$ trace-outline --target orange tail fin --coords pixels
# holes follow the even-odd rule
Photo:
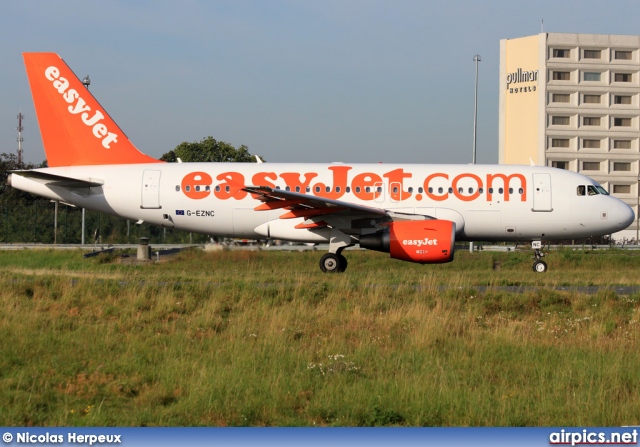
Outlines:
[[[114,164],[151,163],[160,161],[141,153],[132,143],[96,100],[63,60],[56,53],[23,53],[24,59],[48,164],[49,167],[83,165]]]

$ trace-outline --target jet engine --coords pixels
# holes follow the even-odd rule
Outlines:
[[[359,243],[362,248],[391,253],[389,257],[417,263],[444,263],[453,261],[456,226],[454,222],[434,219],[434,220],[407,221],[391,222],[385,228],[374,233],[360,235]]]

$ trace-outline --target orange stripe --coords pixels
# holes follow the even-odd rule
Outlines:
[[[280,216],[280,219],[288,219],[300,217],[310,217],[319,215],[335,213],[343,210],[345,208],[339,207],[332,207],[330,208],[323,208],[305,209],[301,209],[293,210]]]
[[[254,210],[258,211],[278,209],[298,205],[305,202],[304,201],[298,200],[275,200],[266,202],[254,208]]]
[[[323,221],[319,221],[321,222],[312,222],[308,224],[303,222],[295,226],[294,228],[299,229],[311,229],[315,228],[326,227],[327,223]]]

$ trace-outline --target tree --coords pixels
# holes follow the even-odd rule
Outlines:
[[[243,145],[237,148],[225,142],[216,140],[211,135],[198,142],[185,142],[181,143],[173,150],[162,155],[161,160],[169,162],[177,162],[178,158],[184,162],[256,162],[255,157],[249,153],[247,146]]]

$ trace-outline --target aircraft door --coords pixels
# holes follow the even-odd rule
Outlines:
[[[535,173],[533,176],[533,206],[532,211],[545,212],[553,211],[552,205],[551,186],[551,181],[550,174],[542,173]]]
[[[146,170],[143,172],[142,187],[142,193],[141,208],[146,209],[161,209],[159,198],[159,184],[161,173],[159,170]]]

